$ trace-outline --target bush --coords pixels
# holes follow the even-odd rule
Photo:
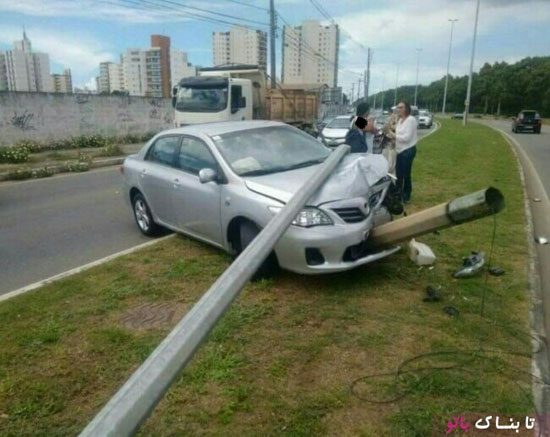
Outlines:
[[[15,146],[11,147],[0,147],[0,163],[19,163],[28,162],[29,158],[29,149],[23,146]]]
[[[90,166],[89,162],[80,162],[72,163],[68,162],[63,165],[62,171],[69,172],[81,172],[88,171],[90,167]]]
[[[119,156],[124,155],[124,154],[123,150],[117,145],[115,144],[111,144],[104,147],[98,156],[110,157],[113,156]]]
[[[16,144],[16,147],[21,147],[26,148],[29,152],[30,153],[37,153],[42,151],[42,147],[44,147],[39,142],[32,140],[22,140]]]

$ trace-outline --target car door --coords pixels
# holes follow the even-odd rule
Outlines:
[[[147,153],[143,162],[143,166],[140,171],[140,181],[143,192],[156,220],[164,224],[176,227],[177,223],[172,204],[172,194],[179,181],[180,171],[176,168],[180,142],[182,137],[179,135],[168,135],[159,138],[152,144]]]
[[[201,183],[198,175],[200,170],[206,168],[214,169],[221,178],[221,170],[216,160],[205,143],[201,139],[190,136],[184,136],[181,141],[177,162],[180,175],[178,185],[173,198],[174,211],[177,216],[178,227],[188,233],[216,244],[222,244],[221,213],[221,187],[217,182]]]

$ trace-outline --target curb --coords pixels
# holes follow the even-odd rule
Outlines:
[[[154,245],[178,235],[174,233],[151,241],[146,242],[107,256],[64,272],[58,274],[48,278],[28,285],[18,289],[0,295],[0,302],[5,301],[17,296],[21,295],[38,288],[55,282],[111,261],[115,259]]]
[[[530,324],[533,337],[540,339],[543,345],[542,350],[535,350],[536,342],[533,343],[532,373],[545,383],[536,382],[533,378],[533,396],[538,415],[543,415],[543,426],[548,426],[544,417],[550,410],[550,357],[548,345],[548,334],[550,330],[550,251],[548,247],[535,245],[535,235],[550,235],[550,200],[534,166],[528,155],[517,141],[505,131],[487,124],[481,123],[501,134],[509,145],[516,158],[521,181],[524,193],[524,203],[529,254],[528,265],[528,290],[531,295],[531,305]],[[536,204],[529,201],[535,198],[540,199]]]
[[[126,156],[120,157],[110,158],[92,161],[89,166],[89,169],[92,169],[122,164]],[[56,165],[47,167],[55,174],[75,173],[73,172],[63,171],[65,165]],[[5,181],[17,181],[9,178],[10,172],[0,173],[0,182]],[[46,179],[44,178],[33,178],[36,179]],[[32,177],[28,179],[33,179]],[[27,178],[23,180],[28,180]]]

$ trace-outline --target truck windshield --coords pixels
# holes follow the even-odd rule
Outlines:
[[[268,127],[233,132],[212,137],[219,150],[235,173],[241,176],[255,176],[281,172],[311,166],[323,162],[330,153],[330,150],[312,137],[294,128],[285,126],[272,126]]]
[[[175,108],[179,111],[194,112],[218,112],[227,108],[227,88],[211,88],[183,87],[178,90]]]

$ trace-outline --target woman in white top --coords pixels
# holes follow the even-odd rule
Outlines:
[[[396,160],[396,166],[397,188],[401,196],[404,203],[409,203],[411,198],[412,186],[411,174],[413,161],[416,155],[417,131],[417,123],[415,117],[411,115],[411,107],[409,103],[405,101],[401,101],[397,106],[397,113],[399,117],[395,134],[388,136],[395,138],[397,155]]]

